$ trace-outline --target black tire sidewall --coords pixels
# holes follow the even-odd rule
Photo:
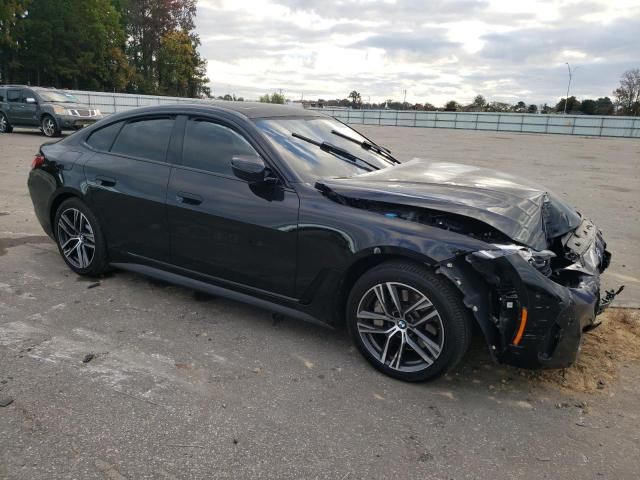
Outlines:
[[[412,265],[392,264],[377,267],[364,274],[355,284],[348,298],[346,313],[346,321],[349,332],[356,346],[363,355],[375,368],[392,377],[405,381],[416,382],[430,380],[442,375],[456,364],[467,349],[470,335],[470,328],[468,315],[458,292],[447,281],[419,265]],[[357,320],[356,313],[358,305],[363,295],[373,286],[385,282],[400,282],[415,288],[426,295],[439,312],[444,331],[444,342],[442,352],[432,365],[418,372],[401,372],[380,363],[366,348],[357,330]]]
[[[80,275],[87,276],[97,276],[106,271],[108,266],[108,262],[106,245],[99,222],[93,213],[86,204],[77,198],[71,198],[62,202],[55,213],[53,228],[55,240],[60,254],[67,265],[71,270]],[[78,268],[70,263],[63,253],[58,236],[58,222],[62,213],[69,208],[74,208],[83,213],[89,222],[94,233],[95,245],[95,249],[94,256],[89,266],[83,269]]]
[[[0,118],[4,118],[5,120],[6,129],[4,131],[0,131],[0,133],[10,133],[13,131],[13,127],[12,126],[9,122],[8,118],[5,113],[0,112]]]

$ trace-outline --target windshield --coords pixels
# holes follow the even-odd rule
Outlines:
[[[41,90],[37,92],[40,97],[44,102],[64,103],[80,103],[78,99],[74,96],[68,93],[63,92],[59,91],[43,91]]]
[[[362,166],[350,161],[345,161],[344,156],[334,151],[327,151],[315,144],[298,137],[302,136],[320,143],[326,142],[340,148],[333,150],[344,150],[349,154],[362,160],[364,165],[370,164],[375,167],[367,170],[386,168],[392,166],[392,162],[376,152],[364,149],[358,144],[332,132],[337,132],[361,142],[366,142],[365,138],[349,127],[331,118],[325,117],[302,117],[300,118],[280,118],[258,119],[256,124],[287,163],[293,169],[307,182],[311,183],[322,177],[346,177],[366,173]]]

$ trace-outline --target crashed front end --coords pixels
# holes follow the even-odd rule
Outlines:
[[[499,362],[525,368],[562,368],[571,365],[576,359],[580,348],[583,331],[596,326],[596,318],[619,292],[609,292],[601,299],[600,274],[608,267],[611,257],[601,233],[591,221],[584,220],[577,228],[554,240],[549,250],[539,251],[513,244],[494,244],[494,248],[473,252],[443,266],[439,271],[456,282],[464,294],[465,302],[474,312],[489,342],[492,353]]]

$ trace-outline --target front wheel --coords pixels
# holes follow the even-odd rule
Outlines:
[[[61,132],[57,124],[53,118],[49,115],[43,115],[41,122],[41,129],[45,136],[50,137],[55,137],[60,136]]]
[[[62,202],[56,213],[54,224],[56,241],[60,253],[67,264],[74,272],[81,275],[96,276],[107,271],[108,267],[106,244],[98,220],[88,207],[79,198],[71,198]]]
[[[8,119],[4,113],[0,113],[0,133],[10,133],[13,131],[13,127],[9,123]]]
[[[462,302],[458,291],[445,279],[420,265],[407,262],[388,262],[380,265],[365,273],[355,284],[350,294],[347,305],[347,321],[350,333],[358,349],[375,368],[392,377],[407,381],[425,381],[442,375],[459,361],[467,350],[471,336],[471,328],[469,314]]]

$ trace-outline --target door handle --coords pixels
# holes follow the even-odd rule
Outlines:
[[[112,178],[108,177],[100,176],[96,176],[96,183],[101,186],[108,187],[112,187],[116,185],[116,180]]]
[[[200,205],[203,201],[201,197],[190,193],[184,192],[178,192],[176,195],[177,201],[184,204],[193,205]]]

